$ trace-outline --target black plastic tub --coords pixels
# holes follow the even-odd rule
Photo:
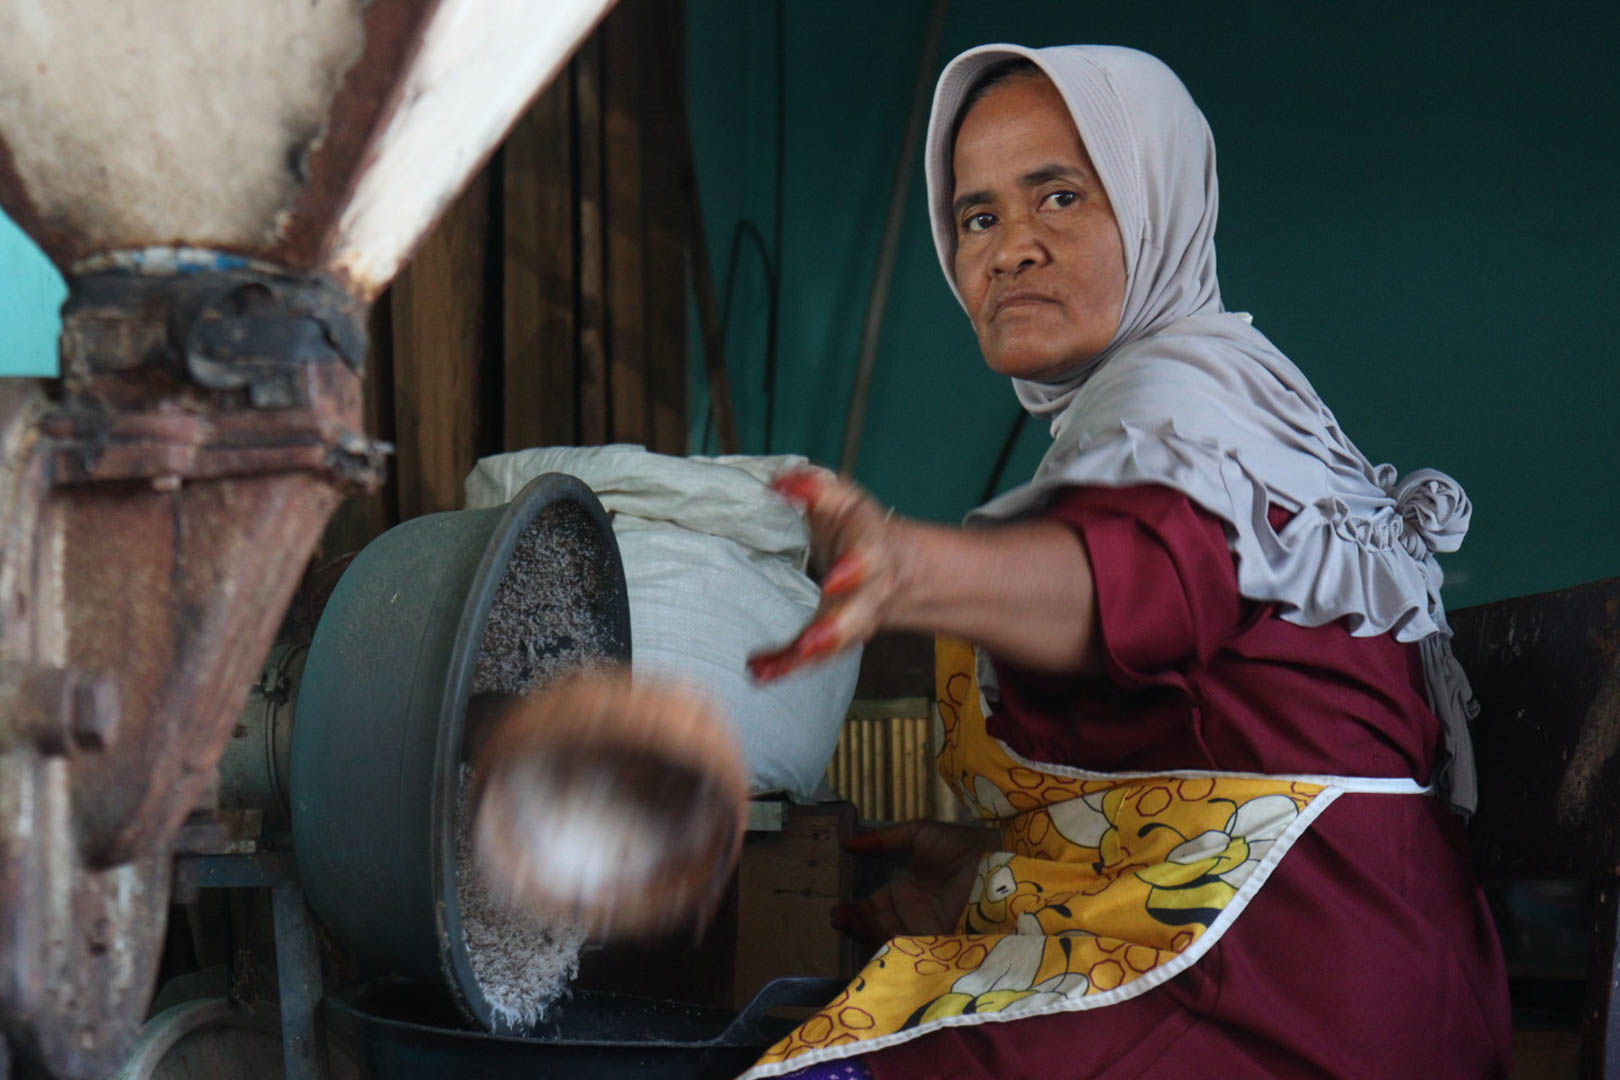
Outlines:
[[[842,979],[788,978],[769,983],[740,1014],[726,1010],[581,990],[554,1005],[548,1020],[523,1036],[490,1034],[465,1023],[448,1003],[401,980],[376,980],[329,995],[323,1005],[328,1030],[360,1063],[366,1080],[620,1080],[731,1080],[749,1068],[762,1052],[789,1032],[796,1022],[766,1015],[777,1005],[822,1005],[843,987]]]

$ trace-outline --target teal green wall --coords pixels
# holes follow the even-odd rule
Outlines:
[[[57,371],[57,337],[60,326],[58,310],[67,293],[61,277],[45,257],[9,218],[0,212],[0,376],[29,375],[55,375]]]
[[[1620,4],[1365,3],[1334,5],[1178,0],[1107,5],[954,1],[945,31],[944,57],[978,42],[1009,40],[1034,45],[1089,41],[1134,45],[1162,56],[1182,75],[1209,118],[1219,148],[1223,201],[1218,243],[1227,306],[1244,310],[1306,371],[1367,455],[1401,468],[1440,467],[1461,479],[1476,505],[1473,529],[1463,550],[1446,561],[1453,607],[1620,574],[1619,306],[1611,298],[1620,245],[1620,89],[1610,53],[1620,36]],[[890,181],[928,10],[928,0],[785,0],[785,147],[780,369],[774,448],[836,463]],[[966,320],[942,283],[928,233],[917,166],[858,474],[879,496],[909,514],[954,521],[978,500],[1016,408],[1005,382],[984,370]],[[689,0],[691,100],[707,227],[722,286],[735,223],[749,219],[772,239],[775,171],[775,4],[762,0]],[[746,451],[763,450],[762,372],[766,295],[757,259],[742,256],[727,345]],[[1045,432],[1030,424],[1007,473],[1009,484],[1028,476],[1041,453]],[[703,388],[694,384],[694,447],[702,434]]]

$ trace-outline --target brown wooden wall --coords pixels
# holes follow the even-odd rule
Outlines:
[[[488,165],[447,212],[374,310],[367,386],[370,430],[397,447],[385,490],[344,504],[328,531],[323,556],[352,551],[399,519],[461,506],[463,479],[479,456],[533,446],[635,442],[665,453],[686,451],[686,241],[690,231],[680,183],[689,155],[684,117],[683,5],[673,0],[623,0],[519,121]]]

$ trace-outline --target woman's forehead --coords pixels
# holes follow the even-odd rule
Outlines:
[[[1065,100],[1052,81],[1042,74],[1020,74],[992,87],[970,105],[959,129],[952,157],[953,185],[959,189],[992,178],[1019,178],[1036,171],[1052,171],[1054,167],[1077,167],[1085,175],[1095,177],[1094,166]]]

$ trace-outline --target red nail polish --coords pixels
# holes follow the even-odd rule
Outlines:
[[[816,623],[807,628],[800,636],[795,653],[802,658],[818,657],[834,651],[838,648],[840,641],[838,633],[834,627],[826,623]]]
[[[858,555],[851,553],[840,557],[830,569],[823,583],[822,590],[824,594],[836,595],[859,586],[864,581],[866,570],[865,561]]]
[[[747,662],[748,669],[755,681],[761,684],[774,681],[793,669],[793,662],[783,651],[749,658]]]
[[[812,475],[800,472],[790,472],[775,477],[771,485],[778,493],[801,507],[807,507],[813,505],[819,495],[819,481]]]

